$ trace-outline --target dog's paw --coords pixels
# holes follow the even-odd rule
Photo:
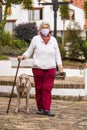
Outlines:
[[[30,112],[29,109],[26,109],[26,113],[29,113]]]

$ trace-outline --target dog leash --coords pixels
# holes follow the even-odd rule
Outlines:
[[[14,89],[14,88],[16,81],[19,68],[20,64],[20,60],[19,59],[17,69],[14,80],[12,89],[9,101],[7,109],[7,114],[9,111],[9,109],[12,97]]]
[[[9,101],[7,109],[7,114],[9,111],[10,106],[13,93],[16,81],[19,68],[20,64],[20,60],[19,59],[17,69],[14,80],[12,89]],[[50,78],[48,77],[52,78],[56,76],[45,76],[46,79],[47,77]],[[27,76],[34,77],[42,77],[40,76],[35,76],[29,75]],[[63,71],[60,75],[61,75],[61,76],[65,74]]]
[[[55,75],[47,76],[42,76],[38,75],[36,76],[28,74],[28,76],[32,77],[36,77],[37,78],[41,77],[44,78],[42,77],[47,78],[52,78],[58,76],[65,76],[65,72],[61,72],[63,73],[59,73]]]

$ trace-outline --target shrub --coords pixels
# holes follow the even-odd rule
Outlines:
[[[8,60],[9,59],[8,56],[2,55],[0,55],[0,60]]]
[[[62,44],[62,37],[58,36],[57,38],[58,44],[60,51],[62,59],[64,59],[66,55],[66,51]]]
[[[3,55],[11,55],[15,56],[23,53],[29,45],[26,41],[22,40],[16,38],[8,32],[3,31],[2,34],[2,36],[0,48],[0,53],[1,57]]]
[[[19,24],[19,25],[15,27],[15,36],[18,38],[22,40],[24,40],[29,43],[30,43],[30,40],[33,39],[31,38],[37,34],[37,28],[35,23],[28,23],[24,24]]]
[[[28,43],[26,41],[14,38],[11,42],[10,45],[11,47],[15,49],[15,48],[19,49],[26,48],[28,47]]]
[[[4,29],[4,25],[5,27],[6,20],[5,19],[1,21],[0,24],[0,45],[2,42],[2,36]]]
[[[66,55],[66,51],[65,48],[61,45],[63,44],[58,44],[59,46],[60,51],[62,59],[64,59]]]
[[[82,45],[82,49],[86,62],[87,60],[87,41],[85,41]]]
[[[4,46],[6,47],[0,46],[0,55],[8,55],[17,56],[23,54],[23,52],[27,49],[25,48],[20,49],[16,48],[15,49],[10,46]]]
[[[16,56],[23,53],[28,47],[29,46],[27,42],[26,41],[14,38],[11,37],[11,40],[9,37],[9,41],[8,39],[6,43],[6,40],[4,40],[0,47],[0,55],[9,55]],[[8,37],[4,38],[7,39],[7,38]]]
[[[12,37],[9,32],[7,32],[3,31],[2,36],[2,43],[1,43],[4,47],[6,45],[10,45],[10,44],[12,41]]]
[[[73,59],[77,59],[78,60],[81,56],[82,58],[82,50],[81,45],[83,42],[83,40],[81,36],[81,33],[79,25],[76,23],[75,24],[73,28],[72,28],[69,26],[66,33],[65,34],[65,41],[66,43],[70,43],[68,47],[69,48],[68,53],[69,58],[75,60]]]
[[[59,35],[57,38],[58,43],[61,43],[62,45],[62,39]]]

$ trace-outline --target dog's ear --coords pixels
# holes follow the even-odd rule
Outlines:
[[[29,76],[27,76],[27,82],[26,86],[30,91],[31,87],[31,82]]]
[[[16,86],[20,86],[20,77],[21,79],[20,75],[17,79],[16,84]]]

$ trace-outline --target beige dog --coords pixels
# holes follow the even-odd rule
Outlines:
[[[31,87],[31,83],[29,77],[29,76],[24,73],[22,74],[18,77],[16,84],[17,94],[17,106],[15,112],[15,113],[19,113],[18,112],[20,108],[20,98],[25,95],[26,97],[26,112],[29,113],[29,94]]]

